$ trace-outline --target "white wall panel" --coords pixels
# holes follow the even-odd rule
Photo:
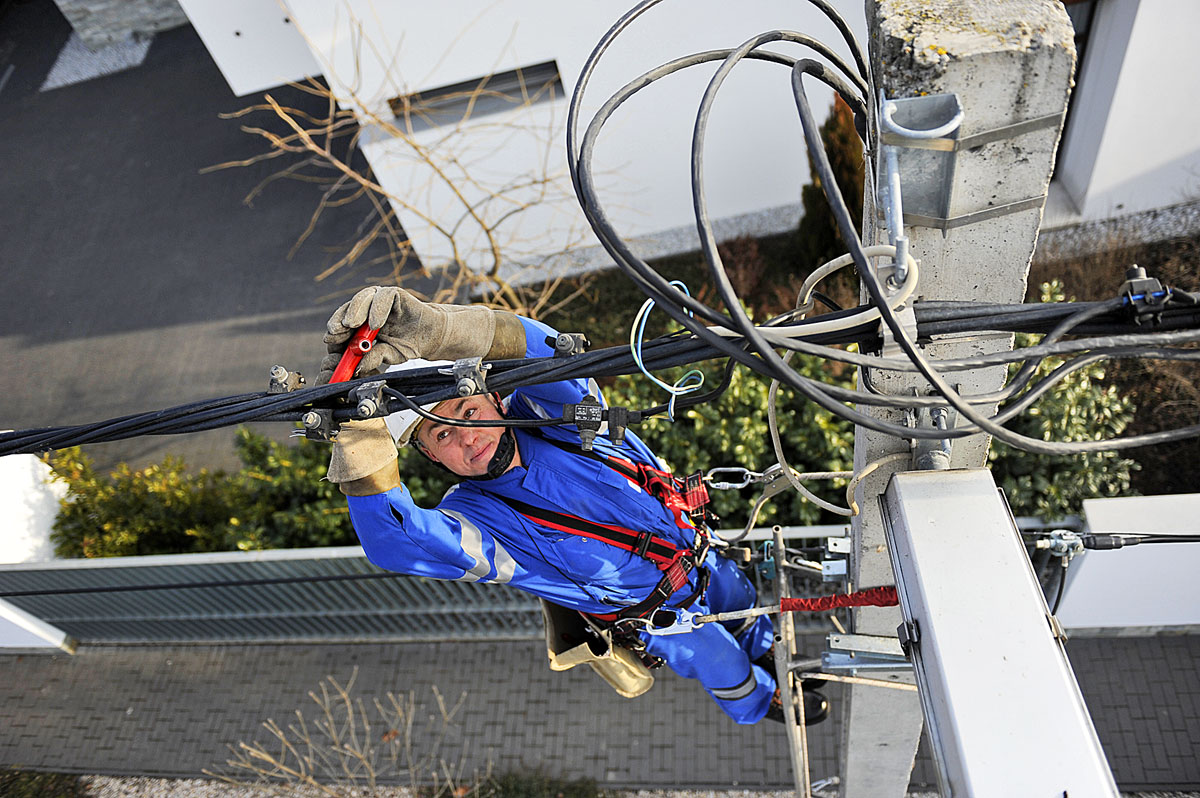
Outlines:
[[[321,74],[323,70],[292,21],[289,13],[279,0],[180,0],[180,4],[235,94],[240,97],[313,75]]]

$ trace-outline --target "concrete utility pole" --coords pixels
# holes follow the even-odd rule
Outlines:
[[[947,200],[939,213],[905,205],[910,251],[920,264],[920,282],[915,298],[1022,302],[1076,60],[1072,27],[1060,0],[866,0],[871,64],[877,87],[889,100],[956,93],[964,111],[955,146],[928,154],[954,160],[954,168],[941,172],[912,168],[902,176],[906,190],[925,177],[925,191]],[[915,693],[850,685],[843,708],[842,791],[844,798],[903,796],[909,780],[922,727],[921,707]],[[881,467],[860,483],[855,498],[862,511],[852,521],[853,548],[849,568],[852,589],[895,584],[878,501],[893,473],[912,468],[904,459]],[[1011,335],[970,336],[941,340],[925,348],[931,359],[951,358],[1012,348]],[[907,441],[859,429],[855,446],[855,471],[884,456],[910,451]],[[855,634],[894,637],[902,618],[898,608],[862,608],[853,614]],[[998,391],[1005,381],[1005,367],[957,373],[952,381],[965,394]],[[950,463],[955,469],[985,466],[989,438],[979,435],[954,442]],[[895,395],[930,390],[919,376],[872,374],[875,388]],[[868,175],[865,241],[887,243]],[[906,420],[900,412],[859,407],[898,424]],[[984,563],[963,562],[960,567],[987,567]]]

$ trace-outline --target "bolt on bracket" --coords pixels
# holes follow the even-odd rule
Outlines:
[[[456,392],[461,397],[487,393],[485,372],[491,369],[491,364],[484,364],[481,357],[472,357],[456,360],[452,366],[437,369],[439,373],[453,376],[456,384]]]
[[[267,391],[268,394],[278,394],[291,392],[306,384],[306,380],[301,373],[290,371],[281,365],[272,365],[269,373],[270,379]]]

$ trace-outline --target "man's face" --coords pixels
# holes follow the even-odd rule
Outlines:
[[[419,426],[416,438],[429,457],[460,476],[477,477],[486,475],[489,463],[504,432],[504,427],[457,427],[426,420]],[[442,402],[433,412],[437,415],[451,418],[477,421],[498,420],[502,417],[491,395],[475,395]]]

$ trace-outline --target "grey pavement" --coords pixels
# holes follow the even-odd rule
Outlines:
[[[792,779],[782,726],[768,722],[745,728],[726,719],[695,683],[661,670],[653,690],[636,700],[621,699],[587,669],[551,673],[538,641],[413,644],[85,647],[75,655],[0,655],[0,765],[80,773],[190,777],[225,767],[229,745],[270,739],[260,724],[271,718],[285,725],[299,709],[312,721],[318,709],[309,696],[328,675],[344,683],[357,671],[354,695],[366,700],[413,691],[425,714],[434,711],[434,686],[452,702],[465,692],[465,703],[440,752],[446,762],[463,762],[467,772],[490,763],[495,772],[538,771],[551,776],[591,779],[616,788],[788,788]],[[1200,658],[1200,636],[1078,639],[1067,647],[1118,785],[1124,790],[1200,790],[1200,686],[1195,667]],[[809,731],[813,778],[836,775],[839,687],[829,687],[834,717]],[[934,784],[934,769],[923,744],[911,784],[914,788]]]
[[[235,98],[191,26],[155,35],[142,65],[73,85],[38,91],[71,30],[51,0],[0,4],[0,75],[10,75],[0,92],[0,257],[5,279],[0,298],[0,430],[90,422],[214,397],[266,390],[268,368],[276,362],[311,375],[324,352],[319,338],[329,311],[358,287],[381,280],[391,267],[366,264],[317,283],[315,276],[337,259],[336,247],[351,240],[370,209],[365,202],[352,203],[322,217],[308,240],[289,261],[288,254],[320,201],[321,187],[285,179],[269,184],[248,207],[242,200],[264,179],[287,164],[284,159],[202,175],[205,167],[262,153],[266,145],[240,129],[244,123],[273,127],[265,115],[232,121],[218,117],[261,101],[261,95]],[[103,467],[126,459],[140,466],[174,453],[196,466],[234,466],[231,429],[95,445],[89,449]],[[325,106],[296,90],[281,86],[271,92],[281,103],[319,114]]]

